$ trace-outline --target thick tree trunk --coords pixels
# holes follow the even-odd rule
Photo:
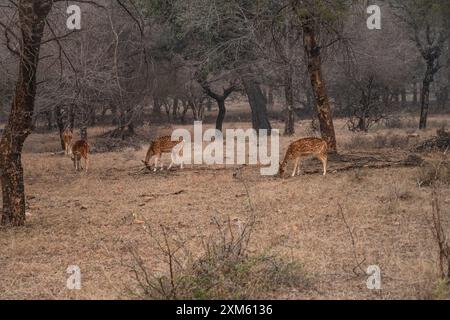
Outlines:
[[[285,116],[285,126],[284,135],[293,135],[295,132],[295,126],[294,128],[295,122],[294,103],[293,88],[292,73],[292,69],[286,71],[285,78],[285,88],[284,86],[285,92],[286,107]]]
[[[271,130],[271,125],[268,118],[267,107],[267,102],[263,94],[259,85],[252,79],[244,78],[242,80],[248,99],[251,108],[252,114],[252,125],[255,130],[263,129],[268,130],[269,135]]]
[[[0,158],[3,207],[1,225],[22,226],[25,222],[25,195],[21,157],[23,143],[31,131],[36,91],[36,73],[39,61],[40,44],[42,39],[46,18],[52,7],[52,0],[21,0],[18,7],[21,33],[22,38],[21,57],[19,64],[19,73],[9,119],[0,143]]]
[[[327,142],[329,151],[333,152],[337,152],[337,147],[334,127],[329,100],[326,90],[325,81],[322,74],[322,63],[321,59],[320,48],[317,42],[315,32],[312,23],[303,23],[303,41],[308,62],[308,73],[309,73],[315,99],[318,116],[322,138]]]

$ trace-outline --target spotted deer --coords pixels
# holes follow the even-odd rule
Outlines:
[[[65,154],[68,155],[69,155],[72,141],[73,137],[73,132],[68,128],[64,130],[63,134],[63,138],[65,149]]]
[[[184,143],[181,137],[179,141],[172,141],[170,136],[162,136],[152,141],[147,152],[146,157],[144,163],[148,169],[150,167],[149,163],[152,157],[156,158],[155,159],[153,171],[157,171],[158,161],[160,161],[163,153],[172,153],[172,161],[168,168],[168,171],[174,165],[173,156],[178,155],[181,150]],[[165,169],[161,160],[161,170]],[[183,169],[183,162],[181,162],[180,168]]]
[[[71,146],[70,153],[71,158],[74,164],[75,170],[78,171],[83,169],[81,165],[81,158],[85,158],[85,170],[87,173],[89,164],[88,156],[89,150],[89,145],[87,141],[83,140],[78,140]]]
[[[293,177],[300,174],[300,163],[301,159],[310,156],[314,156],[322,162],[323,166],[323,175],[325,176],[327,172],[327,144],[325,140],[318,138],[304,138],[294,142],[290,144],[287,150],[285,157],[283,161],[280,165],[279,172],[280,177],[283,177],[287,165],[289,160],[295,160],[295,164],[292,176]]]

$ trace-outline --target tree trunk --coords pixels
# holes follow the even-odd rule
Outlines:
[[[210,112],[212,111],[212,100],[209,98],[208,97],[206,104],[207,111]]]
[[[421,93],[421,111],[420,118],[419,129],[426,129],[427,125],[428,112],[429,108],[430,90],[430,86],[434,79],[434,75],[438,70],[434,67],[435,63],[434,59],[427,60],[427,69],[424,77],[423,82]]]
[[[255,130],[264,129],[268,130],[269,135],[271,130],[271,125],[268,118],[267,107],[267,102],[263,94],[259,85],[252,79],[244,78],[242,80],[248,99],[251,108],[252,114],[252,125]]]
[[[178,98],[174,98],[173,103],[172,115],[172,119],[175,121],[177,119],[178,115],[179,102]]]
[[[116,125],[115,126],[119,124],[119,120],[118,115],[117,105],[113,104],[115,105],[111,105],[112,122],[112,125]]]
[[[421,111],[420,118],[419,129],[426,129],[427,125],[428,112],[429,108],[429,104],[430,86],[431,83],[427,77],[426,76],[423,82],[423,85],[421,93]]]
[[[53,125],[52,112],[53,111],[49,110],[45,112],[45,114],[47,122],[47,130],[50,131],[53,129]]]
[[[405,108],[407,103],[406,94],[406,89],[404,88],[402,88],[401,93],[401,107],[404,108]]]
[[[414,81],[413,86],[413,102],[414,106],[416,106],[418,101],[418,92],[417,83],[418,82]]]
[[[219,99],[218,101],[217,99],[218,109],[219,109],[218,114],[216,120],[216,129],[222,132],[223,127],[223,123],[225,116],[226,112],[225,101],[224,99]]]
[[[64,130],[65,130],[63,113],[61,107],[59,105],[55,107],[55,113],[56,123],[58,128],[61,146],[63,151],[64,149],[65,151],[65,143],[63,137]]]
[[[185,100],[183,100],[182,103],[183,106],[183,110],[180,116],[180,120],[181,124],[185,124],[186,122],[186,115],[189,108],[189,105],[187,101]]]
[[[72,103],[69,108],[69,113],[68,117],[69,129],[73,132],[75,125],[75,112],[76,104],[74,104]]]
[[[0,158],[3,207],[1,225],[22,226],[25,222],[25,195],[21,157],[23,143],[31,131],[36,91],[36,73],[39,61],[40,46],[45,26],[45,20],[52,7],[52,0],[23,0],[18,3],[19,19],[22,39],[21,56],[17,81],[9,119],[0,143]]]
[[[271,87],[269,87],[268,92],[268,100],[267,102],[268,110],[272,110],[274,106],[274,99],[273,88]]]
[[[228,97],[235,89],[234,84],[229,87],[223,90],[223,94],[221,95],[218,94],[212,91],[207,84],[205,84],[199,83],[201,84],[203,89],[208,96],[212,98],[217,101],[219,111],[216,120],[216,130],[222,131],[224,118],[225,118],[226,111],[225,102]]]
[[[285,75],[285,98],[286,102],[285,127],[284,134],[289,136],[294,134],[295,132],[294,104],[293,88],[292,75],[292,69],[289,69]]]
[[[90,126],[94,126],[96,123],[96,111],[95,107],[92,107],[89,111],[89,124]]]
[[[329,100],[326,90],[325,82],[322,73],[322,65],[320,49],[316,39],[316,35],[311,21],[303,24],[303,41],[307,58],[308,66],[308,73],[309,73],[315,99],[322,138],[327,142],[329,151],[333,152],[337,152],[337,147],[335,133]]]
[[[154,97],[153,100],[153,114],[158,115],[162,114],[161,113],[161,103],[159,99]]]

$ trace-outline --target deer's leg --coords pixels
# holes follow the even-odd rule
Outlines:
[[[171,155],[171,162],[167,169],[169,171],[172,167],[174,163],[174,160],[173,160],[176,155],[176,151],[174,150],[172,150]]]
[[[297,170],[297,169],[299,165],[300,158],[297,158],[295,161],[294,169],[292,175],[292,177],[295,177]]]
[[[86,169],[85,167],[86,174],[88,171],[89,161],[87,155],[85,159],[85,163]]]
[[[297,175],[299,176],[301,173],[301,161],[299,158],[297,169]]]
[[[325,155],[319,155],[318,157],[321,162],[322,162],[323,166],[323,176],[326,176],[327,172],[327,156]]]
[[[152,171],[156,172],[157,171],[157,167],[159,156],[157,155],[156,154],[155,159],[154,170]]]

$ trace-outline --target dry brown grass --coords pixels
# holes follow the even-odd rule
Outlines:
[[[24,161],[29,216],[25,228],[0,229],[0,298],[45,299],[84,299],[129,298],[125,290],[135,282],[129,266],[134,261],[128,254],[130,245],[138,248],[146,264],[157,274],[167,272],[160,255],[138,218],[142,217],[152,226],[163,225],[184,237],[186,247],[193,252],[200,251],[202,239],[216,230],[211,218],[221,221],[248,222],[254,211],[258,217],[249,251],[254,253],[263,252],[268,249],[301,265],[312,286],[293,286],[276,292],[272,298],[301,299],[409,299],[434,297],[438,282],[437,251],[425,212],[430,210],[430,188],[417,186],[418,168],[359,169],[355,171],[331,173],[326,177],[314,174],[287,179],[260,176],[258,168],[250,166],[242,168],[240,176],[248,185],[252,208],[241,180],[232,177],[236,168],[219,166],[189,166],[183,171],[177,170],[162,174],[141,174],[141,169],[146,150],[127,150],[120,152],[91,155],[91,171],[87,174],[74,172],[70,159],[49,153],[59,143],[55,134],[31,135],[28,141]],[[355,266],[355,251],[358,258],[365,259],[362,268],[375,264],[382,269],[382,290],[377,292],[366,289],[366,276],[352,271]],[[79,264],[82,272],[82,291],[66,290],[66,267]],[[347,144],[353,135],[344,129],[344,122],[338,121],[336,126],[341,149],[352,152],[353,146]],[[441,212],[450,211],[450,185],[442,186]],[[342,205],[346,220],[353,233],[355,247],[352,246],[348,230],[337,209],[338,204]],[[400,135],[407,135],[402,129],[380,129],[374,134],[388,134],[393,131]],[[298,137],[303,136],[308,122],[302,122],[297,127]],[[294,138],[282,137],[282,153]],[[310,166],[319,168],[321,164],[311,159]],[[420,139],[432,134],[436,129],[429,129]],[[229,123],[226,127],[241,127],[242,124]],[[359,150],[373,152],[360,145]]]

